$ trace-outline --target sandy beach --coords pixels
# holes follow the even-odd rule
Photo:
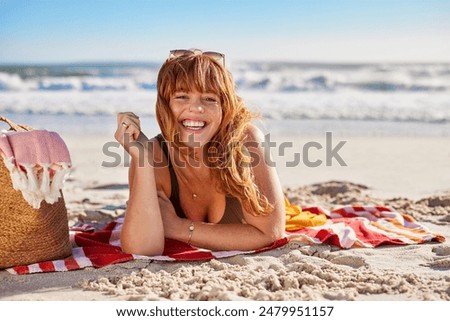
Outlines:
[[[99,233],[71,233],[73,257],[0,272],[0,319],[111,320],[124,317],[154,317],[147,312],[154,307],[173,308],[217,307],[246,308],[253,320],[259,317],[252,308],[271,308],[265,319],[276,320],[290,315],[273,315],[273,308],[288,307],[300,312],[289,317],[324,317],[330,320],[441,320],[449,313],[450,287],[450,1],[239,1],[44,1],[0,1],[0,115],[16,123],[56,132],[63,138],[70,152],[73,166],[62,187],[70,227],[82,222],[100,231],[106,226],[119,228]],[[127,154],[113,138],[118,125],[121,131],[130,123],[116,120],[119,112],[132,112],[139,117],[141,129],[150,138],[160,133],[155,106],[170,91],[168,108],[187,131],[206,136],[218,125],[226,122],[235,123],[226,113],[231,104],[241,117],[231,86],[255,117],[254,122],[262,130],[284,192],[290,203],[329,215],[324,226],[295,230],[297,239],[288,233],[301,225],[304,211],[287,211],[287,235],[267,251],[248,253],[199,249],[170,239],[162,256],[150,259],[122,253],[117,246],[129,196]],[[187,76],[192,70],[201,81],[188,82],[164,62],[195,54],[211,60],[210,69],[184,68]],[[38,159],[23,162],[16,168],[29,169],[32,162],[43,189],[54,182],[54,166],[47,172],[48,152],[43,152]],[[198,189],[211,189],[201,178],[190,183],[192,200],[207,205]],[[305,315],[303,308],[335,307],[333,315]],[[198,244],[193,231],[202,232],[193,222],[185,232],[189,243]],[[188,320],[228,316],[218,314],[177,315]],[[163,70],[173,75],[176,92],[165,86]],[[204,113],[207,101],[214,109],[200,117],[190,115],[192,107]],[[215,73],[219,64],[232,74],[232,80]],[[275,186],[269,174],[268,184],[255,173],[264,190]],[[219,207],[218,203],[203,207],[207,212]],[[34,179],[29,180],[28,188],[38,190]],[[214,260],[192,261],[210,255]],[[226,79],[217,91],[216,80]],[[23,152],[6,144],[7,151]],[[243,315],[233,316],[233,321],[244,320]],[[123,263],[92,267],[113,261]],[[0,132],[9,128],[0,122]],[[385,245],[389,242],[412,245]],[[384,245],[369,248],[378,241]],[[179,252],[170,252],[168,244]],[[72,271],[39,273],[54,270]]]
[[[0,270],[0,300],[240,300],[450,300],[450,175],[450,149],[447,137],[371,137],[338,135],[333,137],[333,141],[346,140],[341,155],[348,166],[343,167],[335,162],[330,166],[309,167],[302,164],[294,167],[284,166],[299,149],[293,148],[282,156],[276,150],[274,159],[286,194],[293,203],[305,206],[319,205],[328,208],[342,204],[387,205],[401,212],[408,213],[433,231],[443,234],[448,240],[444,243],[431,243],[407,246],[382,246],[378,248],[341,250],[328,245],[308,246],[292,242],[281,248],[263,253],[195,263],[172,263],[138,260],[97,269],[91,268],[69,272],[43,273],[18,276]],[[104,144],[113,140],[109,132],[98,134],[62,134],[72,155],[73,171],[65,184],[64,191],[70,224],[80,221],[92,223],[99,227],[123,214],[128,194],[127,171],[123,164],[112,168],[102,167],[102,162],[108,160],[102,151]],[[325,144],[325,135],[295,137],[278,133],[273,136],[274,142],[292,141],[295,146],[302,146],[310,140]],[[323,156],[318,153],[310,156],[315,160]]]

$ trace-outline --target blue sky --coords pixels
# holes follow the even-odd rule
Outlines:
[[[222,52],[231,60],[282,60],[332,62],[423,61],[427,62],[450,61],[450,1],[344,0],[340,1],[300,0],[224,0],[220,1],[190,0],[80,0],[76,1],[54,0],[0,0],[0,63],[31,62],[133,61],[160,61],[166,58],[170,49],[195,47]]]

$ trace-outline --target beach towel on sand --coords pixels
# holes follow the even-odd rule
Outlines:
[[[431,232],[424,226],[408,215],[401,214],[389,208],[380,206],[371,207],[353,206],[346,206],[333,209],[328,211],[319,207],[300,208],[296,205],[292,205],[286,198],[285,202],[287,211],[286,224],[287,237],[277,241],[267,247],[251,251],[214,251],[199,249],[179,241],[166,239],[165,249],[162,255],[149,257],[127,254],[120,250],[120,234],[123,218],[119,218],[100,231],[95,231],[85,224],[78,225],[73,228],[71,234],[71,239],[73,246],[73,255],[67,259],[39,263],[26,266],[20,266],[8,269],[11,274],[25,274],[43,272],[66,271],[81,269],[87,267],[100,267],[136,259],[167,261],[196,261],[225,258],[237,255],[257,253],[278,248],[293,240],[306,244],[329,244],[344,249],[356,247],[364,247],[369,248],[381,245],[399,245],[418,244],[428,242],[444,242],[445,238],[441,235]]]

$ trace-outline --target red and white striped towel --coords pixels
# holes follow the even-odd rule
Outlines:
[[[169,239],[166,240],[163,255],[150,257],[127,254],[121,251],[120,244],[120,233],[122,225],[122,218],[110,223],[104,230],[93,232],[81,232],[79,227],[71,233],[73,248],[73,255],[66,259],[15,267],[8,269],[11,274],[25,274],[41,272],[67,271],[81,269],[87,267],[101,267],[117,263],[138,259],[165,261],[198,261],[223,258],[243,254],[251,254],[279,248],[292,240],[300,241],[306,244],[330,244],[345,249],[356,247],[375,247],[381,245],[397,245],[418,244],[428,242],[442,242],[446,239],[441,235],[432,232],[408,215],[401,214],[387,207],[373,207],[345,206],[328,211],[319,207],[304,208],[301,210],[319,214],[324,214],[328,217],[327,224],[320,226],[303,228],[296,231],[289,231],[287,237],[277,241],[270,246],[252,251],[212,251],[193,247],[185,243]],[[89,225],[83,228],[88,229]]]

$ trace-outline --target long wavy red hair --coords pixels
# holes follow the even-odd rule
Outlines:
[[[206,55],[197,54],[183,56],[166,60],[159,72],[157,82],[156,116],[163,136],[169,142],[180,152],[186,148],[180,148],[182,144],[178,139],[178,135],[175,129],[176,121],[170,109],[170,100],[174,93],[180,91],[190,91],[194,89],[200,92],[214,93],[219,96],[222,109],[222,121],[217,132],[208,144],[208,153],[207,162],[220,185],[216,187],[221,191],[238,199],[246,211],[256,216],[269,214],[274,208],[259,190],[253,178],[249,154],[244,144],[247,126],[255,115],[250,112],[240,97],[236,94],[234,81],[231,74],[219,63]]]

